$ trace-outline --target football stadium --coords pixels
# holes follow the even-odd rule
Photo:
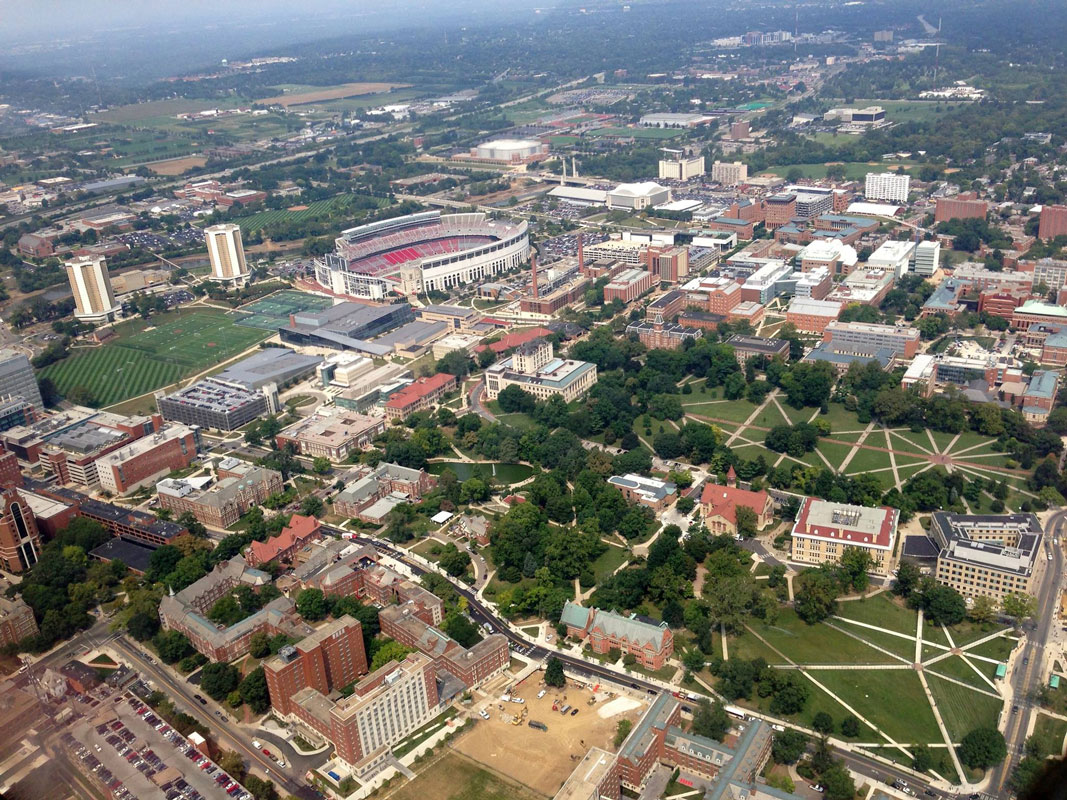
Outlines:
[[[391,292],[408,295],[432,291],[445,292],[453,288],[481,281],[501,272],[519,266],[528,260],[530,252],[527,223],[523,221],[515,224],[491,220],[483,213],[443,214],[439,211],[428,211],[373,223],[343,231],[336,241],[336,250],[316,263],[316,282],[334,294],[381,299]]]

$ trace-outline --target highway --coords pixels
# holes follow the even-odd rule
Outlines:
[[[1040,589],[1037,593],[1038,603],[1036,622],[1027,623],[1021,652],[1017,656],[1011,679],[1013,710],[1008,710],[1009,718],[1004,734],[1008,749],[1008,758],[993,771],[990,792],[1001,797],[1012,769],[1024,755],[1024,745],[1031,717],[1036,712],[1030,699],[1030,694],[1044,683],[1047,669],[1045,653],[1054,624],[1058,624],[1058,606],[1063,576],[1064,559],[1062,548],[1051,544],[1053,538],[1064,536],[1067,510],[1061,510],[1051,516],[1045,526],[1045,544],[1054,560],[1047,562]]]

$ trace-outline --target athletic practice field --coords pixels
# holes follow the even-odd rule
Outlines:
[[[69,357],[44,369],[41,374],[51,379],[61,393],[66,394],[75,387],[84,387],[91,392],[98,405],[108,405],[173,384],[182,378],[204,370],[241,352],[270,335],[265,330],[235,325],[235,318],[220,310],[198,309],[193,311],[173,312],[155,315],[148,321],[136,320],[116,325],[117,338],[101,347],[75,349]]]

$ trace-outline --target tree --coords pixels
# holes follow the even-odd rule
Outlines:
[[[730,729],[731,723],[724,706],[720,701],[711,702],[706,699],[700,699],[694,712],[693,721],[690,729],[692,733],[722,742]]]
[[[270,638],[268,634],[262,631],[258,631],[257,633],[253,634],[250,640],[249,651],[250,655],[254,658],[262,659],[270,654]]]
[[[966,604],[962,596],[955,590],[948,586],[935,583],[923,589],[922,605],[928,621],[936,625],[952,626],[959,623],[965,618],[967,611]]]
[[[997,606],[995,601],[990,597],[983,595],[974,598],[972,605],[968,613],[968,617],[973,621],[977,623],[987,623],[995,620],[997,616]]]
[[[176,523],[187,529],[192,536],[199,538],[205,538],[207,535],[207,529],[191,512],[185,511],[177,517]]]
[[[178,631],[161,631],[152,639],[163,663],[172,664],[177,662],[194,652],[188,638],[182,633]]]
[[[300,507],[300,512],[305,516],[314,517],[319,515],[323,511],[324,505],[322,500],[315,495],[309,495],[302,500]]]
[[[814,624],[828,618],[836,613],[839,587],[832,576],[820,570],[805,570],[796,579],[797,588],[794,597],[794,607],[798,616],[809,624]]]
[[[704,667],[707,660],[705,654],[697,649],[688,649],[682,653],[682,663],[685,669],[693,673],[701,671]]]
[[[897,571],[897,576],[893,583],[892,589],[893,593],[905,598],[909,597],[918,585],[922,576],[917,566],[909,562],[901,561]]]
[[[439,564],[446,573],[453,577],[459,577],[465,574],[471,564],[471,557],[469,552],[459,550],[455,545],[450,543],[443,548],[439,560]]]
[[[402,662],[412,650],[409,648],[394,640],[387,640],[380,645],[373,656],[370,668],[372,672],[392,661]]]
[[[296,611],[307,621],[317,621],[322,619],[327,615],[328,605],[322,590],[311,588],[302,590],[297,596]]]
[[[1001,608],[1004,614],[1013,620],[1016,628],[1025,620],[1035,617],[1037,610],[1037,601],[1034,596],[1024,593],[1011,593],[1004,596],[1001,602]]]
[[[853,715],[847,715],[842,721],[840,727],[842,735],[851,738],[859,737],[860,732],[860,724],[858,719]]]
[[[792,764],[797,762],[804,753],[808,744],[808,738],[802,732],[790,729],[774,733],[772,748],[772,759],[779,764]]]
[[[756,512],[750,507],[742,505],[735,506],[735,517],[737,533],[745,538],[753,538],[757,533],[757,526],[758,520]]]
[[[544,678],[546,685],[558,688],[563,688],[566,684],[566,680],[562,662],[557,658],[552,656],[547,660]]]
[[[962,762],[967,766],[973,769],[985,769],[993,766],[1003,761],[1007,754],[1006,742],[1000,731],[995,728],[977,728],[964,736],[958,748],[958,754]]]
[[[856,547],[845,547],[839,561],[842,572],[846,575],[853,589],[859,592],[865,591],[869,583],[868,571],[874,564],[873,558],[867,550]]]
[[[139,612],[132,615],[127,623],[127,630],[137,640],[143,642],[152,638],[159,631],[159,623],[158,616],[143,612]]]
[[[934,762],[933,757],[927,745],[923,744],[919,744],[912,748],[913,756],[913,761],[912,768],[919,772],[926,772],[934,766]]]
[[[687,515],[695,509],[696,502],[691,496],[680,496],[676,502],[676,508],[680,514]]]
[[[332,470],[332,465],[329,459],[320,456],[315,458],[314,457],[312,469],[315,474],[324,475],[328,474]]]
[[[241,680],[238,689],[241,700],[248,705],[255,714],[263,714],[270,706],[270,700],[264,670],[260,665]]]
[[[445,633],[464,647],[469,648],[482,640],[477,627],[467,616],[457,611],[453,611],[446,615],[442,628]]]
[[[256,800],[278,800],[276,788],[272,781],[259,778],[254,775],[250,775],[245,778],[244,784],[245,788],[249,791]]]
[[[204,666],[200,674],[200,685],[204,692],[214,699],[220,701],[239,686],[239,674],[236,668],[228,664],[213,662]]]
[[[820,781],[825,788],[825,800],[853,800],[856,794],[856,786],[849,772],[842,762],[836,760],[831,767],[820,775]]]
[[[614,740],[614,747],[618,749],[629,734],[632,729],[632,722],[627,719],[622,719],[617,724]]]
[[[221,769],[242,783],[246,775],[246,768],[242,757],[237,751],[222,751],[218,759],[218,763]]]

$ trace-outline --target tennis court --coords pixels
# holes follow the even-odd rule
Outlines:
[[[327,309],[333,305],[332,299],[309,294],[293,290],[281,290],[241,307],[235,314],[234,320],[238,325],[273,331],[289,323],[289,315],[306,311]]]

